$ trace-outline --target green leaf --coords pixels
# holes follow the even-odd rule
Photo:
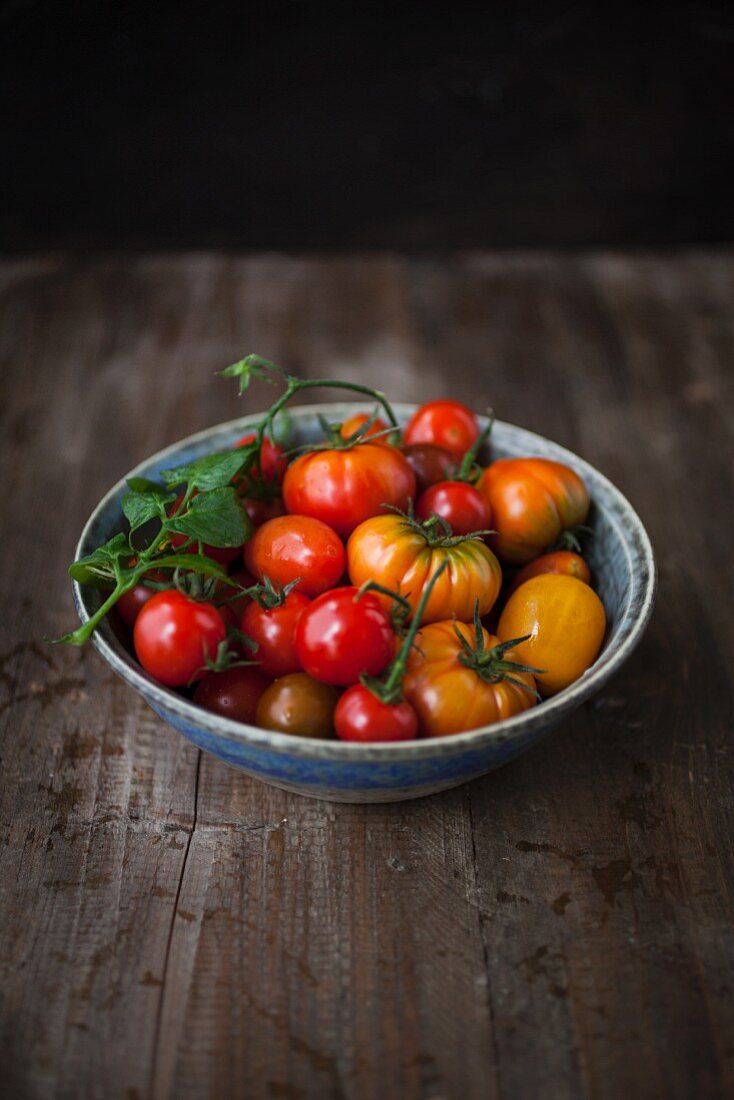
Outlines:
[[[136,492],[145,492],[149,490],[162,490],[160,483],[144,477],[132,477],[127,479],[127,484],[130,489]]]
[[[162,476],[169,487],[186,483],[191,487],[202,490],[213,490],[229,485],[233,477],[237,475],[244,466],[250,462],[257,449],[254,443],[240,448],[205,456],[189,464],[163,471]]]
[[[132,490],[125,494],[122,500],[122,509],[129,522],[132,532],[153,518],[166,518],[166,506],[176,499],[176,494],[167,491],[160,486],[154,484],[142,491]]]
[[[169,568],[187,570],[225,579],[227,578],[226,570],[212,559],[206,556],[192,553],[166,555],[160,558],[151,559],[149,565],[150,569]]]
[[[69,568],[69,575],[79,583],[100,586],[116,581],[116,574],[115,565],[123,560],[127,561],[133,554],[128,537],[122,533],[118,533],[105,544],[99,547],[90,554],[74,562]]]
[[[252,525],[235,490],[230,487],[222,487],[203,492],[191,499],[187,512],[170,518],[166,523],[166,528],[175,533],[182,534],[194,540],[218,547],[238,547],[246,542],[252,532]]]
[[[239,382],[239,391],[240,395],[244,393],[253,379],[257,379],[274,384],[274,380],[269,376],[269,372],[274,371],[283,376],[285,372],[279,366],[256,354],[250,354],[243,359],[230,365],[220,372],[221,376],[228,378],[237,378]]]

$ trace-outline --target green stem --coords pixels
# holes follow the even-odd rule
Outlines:
[[[479,451],[491,434],[495,421],[495,417],[490,414],[490,419],[486,428],[482,431],[473,445],[465,454],[460,467],[453,480],[473,483],[476,479],[476,472],[478,468],[476,465],[476,459]]]

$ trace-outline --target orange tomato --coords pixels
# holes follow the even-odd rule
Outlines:
[[[587,584],[591,584],[591,577],[589,568],[583,557],[576,552],[565,550],[558,550],[540,556],[529,563],[514,577],[508,589],[508,596],[512,594],[520,585],[535,576],[547,573],[560,574],[570,576]]]
[[[425,610],[423,621],[429,623],[453,617],[466,622],[472,619],[475,601],[479,601],[480,616],[490,610],[498,595],[502,579],[501,568],[495,556],[480,538],[470,538],[463,540],[432,538],[421,530],[421,525],[399,515],[384,515],[365,520],[352,534],[347,545],[347,559],[350,581],[360,587],[366,580],[372,580],[404,596],[415,610],[425,585],[445,560],[449,561],[449,567],[436,583]]]
[[[366,413],[357,413],[346,419],[340,426],[340,434],[343,439],[347,440],[370,419],[370,415]],[[361,438],[370,438],[378,433],[386,432],[385,436],[381,434],[376,442],[389,442],[390,436],[386,431],[389,427],[385,421],[377,417]]]
[[[499,667],[502,662],[518,661],[517,651],[512,649],[492,655],[491,651],[500,644],[499,639],[482,629],[482,644],[486,663],[480,672],[458,660],[465,651],[455,632],[461,633],[470,647],[475,647],[475,628],[467,624],[442,621],[427,626],[418,632],[408,663],[407,674],[403,684],[404,695],[418,713],[421,734],[426,737],[441,737],[492,724],[522,712],[536,703],[534,677],[527,672]]]
[[[509,599],[500,617],[497,633],[502,640],[509,640],[530,634],[528,640],[518,644],[514,650],[518,660],[543,670],[535,676],[540,694],[547,695],[554,694],[577,680],[598,656],[605,633],[606,619],[602,602],[590,586],[572,577],[547,573],[532,578],[520,586]]]
[[[583,481],[573,470],[563,464],[540,458],[500,459],[486,468],[477,486],[487,499],[492,511],[492,521],[496,534],[490,537],[490,544],[502,560],[514,564],[525,564],[555,543],[563,531],[583,523],[589,510],[589,496]]]

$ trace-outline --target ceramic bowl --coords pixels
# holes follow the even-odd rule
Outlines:
[[[639,517],[618,489],[588,463],[562,447],[531,432],[497,420],[492,433],[492,457],[541,456],[568,464],[586,481],[593,502],[589,522],[595,533],[589,539],[587,555],[609,622],[604,648],[593,666],[573,685],[524,713],[503,722],[446,738],[370,745],[296,737],[226,720],[202,709],[180,695],[151,680],[117,636],[111,623],[105,620],[92,637],[100,656],[168,723],[203,750],[261,780],[300,794],[334,801],[357,802],[396,801],[425,796],[463,783],[504,764],[533,745],[604,685],[630,655],[642,636],[653,606],[656,577],[651,544]],[[189,462],[201,456],[230,446],[261,417],[254,415],[208,429],[159,452],[126,475],[156,478],[161,470]],[[108,492],[89,518],[76,549],[76,557],[85,556],[123,527],[121,500],[127,485],[124,478]],[[291,411],[295,443],[312,441],[320,437],[319,413],[340,421],[364,406],[352,404],[298,406]],[[74,583],[74,600],[83,623],[99,605],[99,593]],[[415,406],[395,405],[398,420],[405,423]]]

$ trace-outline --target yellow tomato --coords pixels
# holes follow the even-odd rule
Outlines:
[[[603,604],[591,587],[578,579],[558,574],[543,574],[528,580],[511,595],[501,615],[497,630],[498,636],[504,641],[528,635],[528,640],[517,645],[514,651],[517,660],[543,670],[535,676],[539,691],[544,695],[554,694],[577,680],[594,661],[599,653],[605,633],[606,621]]]

